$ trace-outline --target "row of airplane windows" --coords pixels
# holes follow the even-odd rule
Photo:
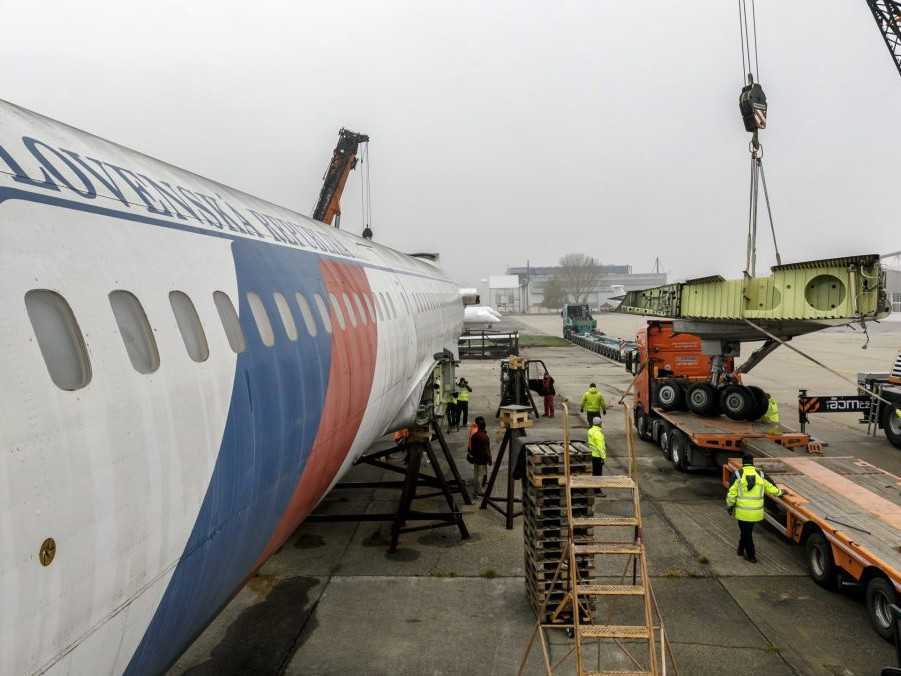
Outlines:
[[[71,391],[80,389],[91,381],[92,369],[82,333],[71,307],[62,295],[48,289],[34,289],[25,294],[25,304],[39,347],[52,380],[61,389]],[[398,315],[397,306],[390,292],[362,294],[342,292],[339,297],[329,292],[326,299],[314,293],[312,305],[301,292],[294,293],[293,307],[284,293],[273,292],[273,301],[287,337],[292,342],[300,338],[293,308],[298,308],[307,336],[316,338],[320,329],[312,308],[316,308],[322,329],[331,335],[333,329],[332,316],[340,329],[395,319]],[[132,365],[140,374],[154,373],[160,366],[160,356],[152,328],[141,303],[135,295],[125,290],[114,290],[108,296],[113,315]],[[197,363],[209,358],[209,347],[202,323],[191,298],[182,291],[174,290],[169,293],[169,301],[188,355]],[[231,349],[238,355],[246,349],[246,340],[232,300],[224,291],[214,291],[212,298]],[[396,294],[409,314],[434,310],[453,302],[454,293],[401,292]],[[261,341],[269,348],[276,343],[270,315],[261,297],[252,291],[245,294]]]

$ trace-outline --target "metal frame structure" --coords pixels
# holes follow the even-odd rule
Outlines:
[[[901,3],[891,0],[866,0],[871,11],[900,76],[901,74]]]

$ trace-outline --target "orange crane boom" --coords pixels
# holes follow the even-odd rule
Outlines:
[[[369,142],[369,136],[342,128],[339,132],[339,139],[324,177],[323,184],[318,201],[313,212],[313,218],[330,225],[334,222],[335,227],[340,227],[340,201],[349,173],[356,165],[359,144]]]

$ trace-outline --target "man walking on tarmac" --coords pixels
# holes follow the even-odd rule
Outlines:
[[[602,409],[606,415],[606,404],[603,396],[598,390],[595,383],[591,383],[588,390],[584,393],[581,402],[580,410],[585,412],[587,420],[590,426],[594,417],[600,418]]]
[[[765,493],[777,497],[782,495],[782,490],[767,480],[753,465],[753,456],[745,453],[742,458],[742,467],[736,471],[726,499],[727,506],[738,522],[740,533],[737,555],[742,556],[751,563],[757,563],[755,547],[753,540],[753,530],[755,523],[764,520],[764,507]]]
[[[544,404],[544,417],[554,417],[555,401],[555,394],[554,379],[549,373],[545,372],[542,382],[542,392]]]

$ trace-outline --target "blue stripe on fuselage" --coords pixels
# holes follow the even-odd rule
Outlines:
[[[294,292],[301,290],[312,304],[314,292],[327,297],[320,274],[319,255],[238,238],[232,243],[240,302],[240,317],[248,348],[239,354],[226,426],[212,478],[189,540],[156,612],[128,666],[126,674],[161,674],[208,624],[248,576],[281,517],[296,486],[317,433],[325,399],[331,355],[330,335],[318,323],[317,337],[312,338],[300,327],[298,341],[288,340],[273,300],[272,291],[281,291],[295,308]],[[245,295],[255,291],[265,303],[276,338],[274,346],[266,347],[261,341]],[[177,451],[191,454],[196,449],[184,448]]]

